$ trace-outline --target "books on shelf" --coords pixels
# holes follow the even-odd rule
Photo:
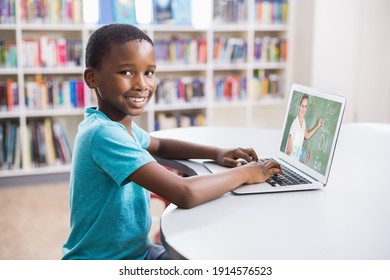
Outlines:
[[[251,84],[251,97],[250,95],[251,100],[258,100],[263,99],[267,97],[277,98],[281,98],[285,95],[283,94],[284,88],[284,75],[280,73],[268,73],[264,70],[258,69],[254,71],[254,75]]]
[[[215,77],[213,87],[215,95],[215,101],[232,101],[245,100],[247,96],[247,81],[246,77],[231,75],[233,76],[219,77]]]
[[[40,24],[44,23],[55,24],[76,24],[83,23],[82,0],[55,0],[51,1],[41,0],[20,0],[20,18],[22,23],[29,23]]]
[[[23,57],[24,59],[22,63],[23,67],[29,68],[38,67],[72,67],[81,66],[82,52],[82,39],[49,38],[46,34],[42,34],[38,40],[32,39],[23,39],[22,46]]]
[[[254,61],[261,62],[287,62],[287,41],[285,38],[266,36],[262,37],[256,37],[254,41]]]
[[[204,101],[205,97],[205,79],[200,77],[201,78],[182,77],[184,78],[172,79],[162,79],[157,81],[157,86],[155,94],[155,100],[156,104],[167,104],[190,103],[198,103]]]
[[[216,115],[213,110],[228,107],[230,100],[233,106],[250,107],[251,101],[282,97],[285,88],[284,73],[289,73],[283,62],[287,62],[287,40],[289,31],[287,27],[278,25],[287,23],[288,13],[288,0],[214,0],[206,2],[214,12],[214,21],[210,26],[202,27],[155,25],[140,25],[154,39],[157,65],[161,65],[162,72],[157,83],[155,102],[151,104],[150,111],[156,118],[143,117],[142,124],[150,130],[193,125],[205,125],[206,117],[213,123]],[[96,105],[96,94],[85,85],[82,76],[83,44],[94,27],[82,24],[82,0],[0,0],[0,69],[0,84],[0,169],[9,169],[59,165],[70,163],[71,151],[63,129],[55,119],[42,117],[51,115],[69,119],[68,115],[81,114],[81,110],[72,109]],[[168,23],[178,25],[191,25],[193,19],[191,7],[201,1],[185,0],[149,1],[156,5],[149,7],[150,16],[155,13],[155,23]],[[136,23],[135,3],[144,6],[146,1],[124,0],[100,1],[100,24],[119,22]],[[28,163],[27,167],[21,167],[23,153],[23,163]],[[205,100],[214,101],[206,107]],[[15,21],[15,9],[19,18]],[[20,133],[27,139],[20,139]]]
[[[5,41],[0,39],[0,68],[6,67],[7,68],[16,68],[17,66],[17,57],[16,46],[16,42],[12,41]]]
[[[28,110],[57,109],[61,109],[82,108],[90,105],[88,97],[84,90],[84,81],[80,78],[78,78],[63,80],[56,78],[51,78],[44,80],[38,75],[36,75],[35,80],[29,80],[25,82],[25,102],[27,111]]]
[[[247,22],[248,16],[248,5],[247,0],[214,0],[214,23],[243,23]]]
[[[15,5],[16,0],[0,0],[0,24],[14,24],[16,21],[16,8],[15,10],[16,5],[16,3]]]
[[[288,16],[288,0],[255,0],[255,18],[258,23],[263,24],[282,24],[287,22]]]
[[[160,130],[181,127],[198,126],[202,126],[206,125],[206,118],[203,112],[193,112],[185,113],[181,112],[171,113],[162,113],[162,112],[157,114],[155,122],[155,130]]]
[[[10,79],[9,79],[5,82],[0,81],[0,112],[3,111],[13,111],[18,109],[19,107],[19,100],[17,83]]]
[[[218,37],[214,39],[214,46],[213,50],[214,50],[213,56],[216,63],[241,63],[247,61],[247,42],[244,38],[222,37]]]
[[[21,155],[20,148],[20,130],[19,126],[16,122],[9,120],[0,121],[0,170],[7,170],[16,169],[20,168],[20,164],[21,160],[20,159]]]
[[[205,38],[183,38],[173,37],[170,39],[159,39],[154,41],[155,45],[156,57],[157,63],[168,64],[168,63],[185,64],[202,64],[206,63],[207,59],[207,43]]]
[[[27,136],[25,140],[27,143],[27,167],[42,167],[69,164],[71,163],[72,151],[66,134],[60,122],[48,118],[40,120],[34,120],[27,123]]]

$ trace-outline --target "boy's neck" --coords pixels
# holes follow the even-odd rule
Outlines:
[[[131,135],[132,116],[123,114],[117,114],[119,113],[102,106],[98,106],[97,109],[98,110],[104,113],[107,117],[113,121],[117,122],[125,126],[126,128],[129,132]]]

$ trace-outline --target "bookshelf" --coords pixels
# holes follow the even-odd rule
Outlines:
[[[255,119],[260,119],[284,105],[284,94],[289,83],[289,63],[288,50],[291,46],[288,21],[281,18],[285,1],[269,1],[247,0],[242,1],[210,0],[211,25],[200,27],[183,24],[166,23],[139,25],[142,30],[149,34],[156,44],[158,89],[153,100],[148,105],[144,114],[135,119],[138,124],[148,131],[188,125],[212,125],[256,127]],[[0,177],[61,173],[70,171],[68,156],[61,155],[62,151],[52,151],[50,163],[47,155],[53,144],[37,145],[34,149],[34,130],[46,131],[49,123],[57,125],[64,139],[60,140],[71,152],[78,124],[83,119],[84,107],[95,105],[94,94],[83,83],[84,58],[83,54],[88,37],[100,25],[82,23],[82,0],[66,1],[77,8],[67,15],[33,14],[26,7],[23,0],[10,1],[13,6],[8,16],[2,16],[0,20],[0,49],[6,54],[0,57],[0,122],[3,129],[10,124],[16,127],[14,148],[12,164],[4,163],[4,152],[8,153],[8,145],[3,144],[3,163],[0,167]],[[278,19],[269,17],[272,3],[278,3]],[[43,158],[35,162],[31,157],[32,149]],[[6,87],[13,88],[11,98]],[[37,45],[47,46],[39,49]]]

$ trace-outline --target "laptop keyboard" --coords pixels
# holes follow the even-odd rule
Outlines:
[[[307,184],[311,183],[310,181],[290,169],[286,166],[279,163],[281,166],[283,170],[284,174],[276,174],[271,177],[265,182],[269,183],[272,187],[294,185]],[[271,160],[273,160],[272,158],[268,158],[266,159],[260,159],[259,162],[263,162]]]

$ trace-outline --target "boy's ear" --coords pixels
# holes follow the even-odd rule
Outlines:
[[[85,69],[84,74],[84,78],[85,82],[88,86],[89,88],[93,89],[97,87],[97,82],[95,76],[95,72],[93,68],[89,67]]]

